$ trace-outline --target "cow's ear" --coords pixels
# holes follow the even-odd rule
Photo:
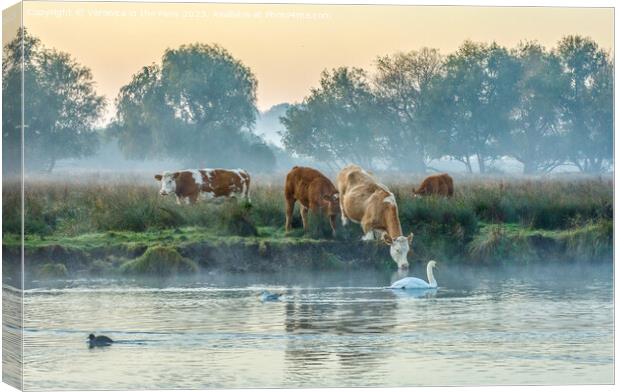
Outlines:
[[[157,181],[161,181],[162,177],[162,175],[158,174],[157,173],[154,177]]]
[[[384,231],[382,239],[386,244],[391,246],[393,243],[393,239],[385,232]]]
[[[176,172],[174,173],[173,174],[173,179],[177,179],[179,177],[180,173],[181,172]]]
[[[413,233],[410,233],[408,237],[407,238],[407,239],[410,245],[411,244],[412,244],[413,237]]]

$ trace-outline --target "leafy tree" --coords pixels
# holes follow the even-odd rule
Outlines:
[[[372,167],[373,161],[380,152],[375,143],[378,125],[379,113],[374,96],[363,69],[342,67],[329,71],[323,71],[319,87],[312,89],[310,94],[301,104],[292,106],[281,120],[286,129],[282,139],[286,148],[299,155],[313,158],[332,166],[336,164],[357,163],[365,167]]]
[[[377,74],[375,78],[375,84],[379,103],[391,117],[391,125],[384,129],[384,134],[387,139],[386,148],[386,153],[394,159],[393,164],[402,169],[408,169],[416,171],[426,171],[427,162],[433,154],[431,150],[435,136],[430,128],[432,120],[429,116],[429,91],[434,80],[440,75],[442,68],[442,58],[436,49],[423,48],[419,51],[414,51],[377,58]]]
[[[21,72],[23,66],[24,100],[24,158],[27,170],[41,170],[52,171],[57,160],[66,158],[81,157],[93,154],[97,148],[99,139],[94,127],[105,107],[104,97],[96,95],[91,71],[77,63],[69,54],[45,48],[38,39],[22,29],[15,39],[4,47],[3,82],[3,96],[8,98],[3,108],[3,141],[6,145],[5,150],[19,151],[21,143],[13,130],[22,128],[21,111]],[[13,153],[9,153],[7,159],[14,161]]]
[[[563,95],[563,119],[567,127],[570,146],[569,160],[584,172],[601,172],[613,157],[613,64],[606,52],[599,48],[597,44],[591,39],[578,36],[567,36],[558,43],[557,53],[568,81],[568,86]]]
[[[218,166],[238,166],[240,154],[248,152],[252,144],[246,136],[254,124],[256,116],[256,79],[250,70],[223,48],[216,45],[193,44],[166,50],[163,56],[161,66],[153,65],[145,67],[133,77],[130,83],[121,89],[116,101],[117,110],[115,122],[109,129],[119,138],[119,146],[127,157],[141,159],[148,157],[161,156],[179,159],[193,167]]]
[[[536,42],[524,42],[511,52],[518,61],[521,68],[521,77],[517,84],[518,102],[513,113],[513,127],[501,142],[503,152],[522,163],[524,173],[549,172],[566,161],[566,152],[565,133],[560,125],[561,103],[561,95],[567,87],[566,80],[563,76],[559,58]]]
[[[434,91],[429,95],[433,97],[430,115],[433,119],[436,135],[445,154],[464,163],[469,171],[473,171],[470,157],[477,157],[479,172],[483,173],[487,171],[487,165],[499,155],[498,141],[502,134],[510,129],[512,111],[517,101],[518,96],[515,92],[520,75],[519,64],[506,49],[495,44],[488,45],[466,41],[455,53],[448,56],[445,63],[445,76],[438,82],[434,84]]]

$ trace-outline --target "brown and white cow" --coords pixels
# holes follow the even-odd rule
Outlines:
[[[426,177],[421,184],[418,189],[413,188],[413,192],[415,196],[429,195],[439,195],[447,197],[452,197],[454,193],[453,178],[447,174],[437,174]]]
[[[323,213],[329,217],[333,235],[336,231],[335,217],[340,213],[338,192],[332,182],[320,172],[312,168],[294,166],[286,176],[285,184],[286,220],[286,231],[288,232],[291,228],[292,215],[294,210],[294,206],[296,202],[300,202],[300,210],[304,231],[307,227],[307,214],[309,209],[314,212],[319,212]]]
[[[364,233],[363,240],[383,239],[386,244],[390,245],[390,255],[400,269],[407,269],[409,265],[407,258],[413,237],[413,232],[407,238],[403,235],[398,213],[398,209],[395,198],[386,186],[376,181],[374,177],[358,166],[350,165],[340,171],[337,181],[337,185],[340,195],[342,224],[346,225],[349,219],[360,224]]]
[[[195,203],[198,199],[205,200],[215,200],[236,197],[242,197],[250,203],[249,191],[250,183],[250,176],[245,170],[239,169],[234,170],[218,169],[197,169],[172,172],[166,171],[153,177],[160,182],[161,186],[159,193],[163,196],[170,194],[175,194],[178,204],[185,200],[188,203]]]

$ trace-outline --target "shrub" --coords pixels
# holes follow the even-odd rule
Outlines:
[[[251,208],[249,205],[237,203],[233,201],[222,207],[219,216],[219,226],[224,232],[224,234],[241,236],[245,237],[250,236],[258,236],[258,231],[249,212]]]
[[[42,279],[52,279],[63,278],[68,275],[68,271],[65,265],[60,263],[48,263],[41,266],[37,271],[37,276]]]
[[[168,276],[180,274],[194,273],[198,271],[198,267],[196,263],[188,259],[181,256],[176,249],[169,247],[157,245],[148,248],[143,255],[133,260],[123,263],[120,268],[121,272],[125,273],[136,274],[162,276]]]
[[[581,227],[569,231],[562,236],[571,254],[578,257],[590,259],[610,255],[613,253],[613,221],[609,220],[595,222],[591,222]]]
[[[468,253],[472,258],[481,262],[486,262],[525,261],[529,261],[533,253],[533,250],[526,236],[521,233],[509,233],[506,228],[499,225],[490,225],[479,232],[481,233],[468,244]]]

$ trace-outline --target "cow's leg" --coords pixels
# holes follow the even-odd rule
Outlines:
[[[175,195],[176,199],[176,201],[177,205],[181,205],[182,203],[182,199],[177,195]]]
[[[330,225],[332,230],[332,235],[335,236],[336,236],[336,216],[334,215],[330,215],[329,217],[330,221]]]
[[[364,241],[373,241],[375,239],[374,234],[375,233],[371,230],[364,234],[361,239]]]
[[[198,194],[193,194],[187,197],[187,204],[195,204],[198,198]]]
[[[300,212],[302,220],[303,228],[305,230],[307,230],[308,221],[308,208],[300,204]]]
[[[340,194],[339,201],[340,209],[341,213],[341,217],[342,225],[345,226],[348,224],[348,220],[345,214],[345,212],[343,204],[343,199],[342,194]]]
[[[285,228],[287,233],[292,227],[292,217],[294,209],[295,201],[296,200],[292,199],[286,198],[286,221]]]
[[[376,239],[382,239],[384,235],[384,234],[388,233],[384,230],[373,230],[375,240]]]
[[[375,239],[374,231],[369,221],[365,220],[362,220],[361,225],[362,229],[365,234],[362,238],[363,241],[371,241]]]
[[[244,195],[245,199],[248,204],[251,204],[250,191],[250,182],[249,177],[245,182],[245,190]]]

